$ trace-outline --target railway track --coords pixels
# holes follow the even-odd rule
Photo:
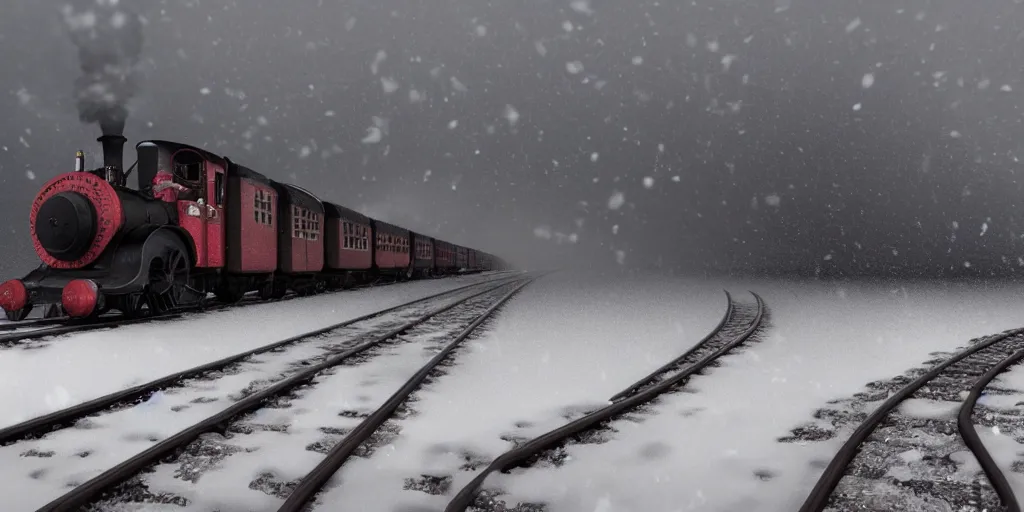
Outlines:
[[[1024,360],[1024,328],[982,339],[920,373],[916,378],[906,377],[892,381],[896,385],[877,390],[878,400],[889,397],[861,422],[831,461],[801,507],[800,512],[840,511],[935,510],[1020,512],[1020,506],[1004,474],[980,439],[974,420],[978,399],[987,390],[999,394],[991,383],[997,376]]]
[[[94,506],[103,509],[113,503],[159,502],[183,504],[189,500],[171,492],[149,492],[145,477],[156,477],[177,459],[175,483],[194,483],[201,472],[222,460],[209,461],[210,450],[224,456],[234,453],[213,438],[277,431],[263,424],[262,417],[282,410],[307,411],[321,407],[344,389],[321,385],[336,373],[372,366],[361,364],[392,348],[411,345],[402,341],[419,331],[454,322],[454,313],[479,310],[494,302],[493,296],[524,284],[519,275],[464,287],[293,338],[168,377],[0,431],[0,462],[4,482],[24,481],[26,490],[38,482],[50,492],[16,497],[26,502],[19,509],[37,507],[46,499],[53,499],[39,510],[78,510]],[[265,493],[249,493],[279,502],[270,483],[264,479],[258,484],[270,487]],[[303,400],[303,395],[316,395],[307,407],[290,405]],[[168,408],[170,413],[156,419],[152,415]]]
[[[40,319],[0,323],[0,347],[9,347],[21,342],[48,337],[61,336],[94,330],[114,328],[144,323],[177,319],[192,314],[199,314],[252,305],[284,302],[307,297],[292,293],[284,298],[264,300],[249,296],[238,303],[230,304],[213,303],[200,310],[179,312],[156,316],[129,317],[118,314],[114,314],[88,320],[77,320],[64,317]],[[331,293],[339,293],[378,286],[371,283]]]
[[[490,511],[518,510],[522,508],[511,507],[498,498],[502,492],[498,490],[481,490],[486,478],[494,472],[506,472],[514,468],[534,465],[543,462],[560,465],[567,459],[564,447],[571,443],[602,442],[605,434],[611,429],[610,423],[648,405],[660,396],[677,391],[692,377],[718,365],[719,359],[735,350],[753,337],[765,325],[766,307],[761,297],[753,293],[754,304],[739,304],[726,292],[728,305],[722,320],[715,329],[696,345],[682,355],[614,395],[606,406],[586,413],[569,423],[529,440],[512,440],[517,446],[501,455],[477,473],[470,483],[459,490],[444,510],[448,512],[461,512],[468,509]],[[529,504],[523,509],[533,511],[543,510],[543,505]]]

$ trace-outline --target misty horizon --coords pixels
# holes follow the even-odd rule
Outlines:
[[[169,139],[195,145],[384,221],[502,256],[518,265],[839,276],[1009,276],[1024,267],[1018,208],[1021,124],[1018,45],[1024,34],[1013,5],[914,0],[878,5],[867,2],[704,1],[681,5],[591,0],[428,5],[410,1],[338,4],[314,0],[283,5],[262,0],[241,4],[228,1],[138,4],[143,41],[127,98],[126,165],[134,161],[133,144],[146,139]],[[38,264],[28,234],[28,205],[45,181],[72,168],[75,149],[87,150],[90,168],[101,164],[95,116],[82,116],[76,86],[83,69],[60,3],[15,4],[0,22],[0,40],[11,50],[0,56],[5,72],[0,105],[8,115],[0,130],[1,214],[8,227],[0,275],[21,275]]]

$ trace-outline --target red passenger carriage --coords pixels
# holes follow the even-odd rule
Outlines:
[[[325,232],[326,254],[325,272],[329,273],[329,284],[333,287],[344,286],[366,277],[373,268],[372,240],[371,235],[373,222],[370,218],[355,211],[336,204],[325,202],[326,218]]]
[[[377,220],[371,220],[374,242],[373,256],[375,269],[382,275],[396,275],[402,278],[411,278],[413,273],[410,241],[410,231],[400,227]]]

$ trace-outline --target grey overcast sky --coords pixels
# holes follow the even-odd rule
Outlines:
[[[131,144],[146,138],[174,139],[198,145],[388,222],[507,256],[515,262],[672,271],[734,270],[807,274],[1003,275],[1024,269],[1020,204],[1024,131],[1020,107],[1024,84],[1024,6],[1020,0],[657,0],[392,0],[384,1],[278,0],[147,0],[125,3],[141,17],[142,40],[125,132]],[[28,205],[45,180],[72,168],[75,149],[86,149],[98,165],[97,127],[80,122],[75,91],[83,71],[60,2],[18,0],[6,3],[0,26],[0,220],[6,236],[0,250],[0,276],[21,275],[37,264],[28,237]]]

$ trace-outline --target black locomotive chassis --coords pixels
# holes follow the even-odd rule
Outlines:
[[[43,264],[22,279],[29,295],[29,305],[34,307],[45,304],[60,304],[64,287],[74,279],[89,279],[97,284],[101,293],[110,301],[116,302],[120,298],[143,293],[149,283],[149,263],[163,253],[170,244],[180,243],[183,239],[180,228],[172,226],[160,226],[148,225],[123,234],[113,241],[96,262],[84,269],[56,269]]]

